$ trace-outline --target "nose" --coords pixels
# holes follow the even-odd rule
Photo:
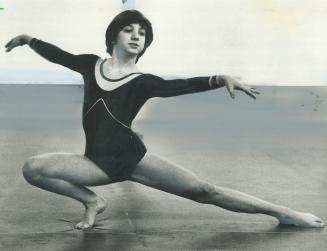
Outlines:
[[[139,39],[139,35],[137,31],[133,31],[132,34],[132,38],[131,36],[132,40],[138,41]]]

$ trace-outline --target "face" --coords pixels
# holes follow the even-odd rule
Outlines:
[[[145,40],[146,32],[144,28],[139,24],[131,24],[127,26],[126,26],[118,33],[115,45],[117,48],[122,50],[130,54],[132,54],[137,55],[143,51],[145,44]]]

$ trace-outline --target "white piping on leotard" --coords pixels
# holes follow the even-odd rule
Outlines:
[[[121,86],[135,78],[141,75],[143,74],[141,73],[136,73],[129,76],[118,81],[113,79],[113,81],[106,79],[101,75],[100,70],[100,68],[101,64],[106,60],[99,58],[96,63],[95,65],[94,72],[96,81],[98,85],[102,90],[109,91],[116,89]]]
[[[113,118],[119,123],[123,126],[129,129],[132,129],[126,125],[116,118],[110,111],[107,106],[105,102],[102,98],[101,98],[97,100],[89,109],[85,114],[84,117],[88,116],[87,115],[92,109],[99,101],[103,101],[102,102],[110,116]]]

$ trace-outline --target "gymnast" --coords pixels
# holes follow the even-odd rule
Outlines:
[[[150,22],[141,12],[134,10],[128,10],[117,15],[109,25],[105,34],[107,51],[111,57],[104,59],[92,54],[86,54],[74,55],[44,41],[25,35],[20,35],[10,40],[5,46],[7,52],[18,46],[27,45],[40,55],[49,61],[66,67],[81,74],[84,81],[84,97],[82,122],[86,140],[85,153],[82,155],[70,153],[47,153],[29,158],[23,167],[23,174],[28,183],[45,190],[75,199],[83,204],[85,208],[85,213],[81,221],[74,226],[78,229],[87,229],[93,227],[96,216],[105,210],[107,205],[105,200],[86,187],[105,185],[123,181],[132,181],[175,195],[200,203],[214,205],[234,212],[254,214],[263,214],[275,217],[280,223],[305,227],[325,227],[324,222],[313,214],[296,211],[286,207],[273,204],[241,192],[211,184],[199,178],[188,170],[155,154],[148,152],[140,138],[131,128],[133,120],[146,101],[154,97],[169,97],[206,91],[225,87],[233,99],[235,89],[255,99],[258,93],[255,89],[243,85],[230,76],[220,75],[183,79],[165,80],[155,75],[142,73],[135,65],[153,41],[153,30]]]

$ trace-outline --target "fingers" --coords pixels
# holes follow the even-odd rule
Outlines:
[[[251,87],[253,88],[246,89],[246,93],[252,97],[252,98],[256,99],[255,93],[256,95],[257,93],[257,95],[261,93],[255,88]]]
[[[11,40],[5,45],[6,51],[7,52],[11,51],[13,47],[12,48],[12,44],[13,40]]]
[[[234,86],[227,82],[225,85],[227,89],[227,90],[229,93],[232,99],[233,98],[234,100],[235,96],[234,91]]]
[[[5,48],[9,47],[12,42],[12,40],[10,40],[7,44],[6,42]]]
[[[27,43],[24,40],[24,35],[19,35],[21,36],[18,36],[12,39],[5,45],[6,51],[7,52],[11,51],[14,48],[18,46],[21,46]]]
[[[260,94],[260,92],[253,87],[248,87],[241,85],[243,84],[237,83],[235,87],[235,89],[242,91],[249,96],[254,99],[256,99],[255,93],[256,94]]]
[[[256,99],[255,93],[256,94],[260,94],[260,92],[255,89],[257,88],[251,87],[246,87],[244,86],[233,78],[227,78],[225,82],[225,85],[230,95],[233,99],[235,98],[234,89],[239,90],[243,92],[249,96],[254,99]]]
[[[250,91],[255,94],[260,94],[260,91],[256,90],[257,89],[253,87],[249,89],[251,90]]]
[[[20,45],[17,41],[16,39],[14,39],[10,40],[5,46],[6,50],[6,52],[9,52],[14,48]]]
[[[256,99],[256,96],[249,90],[245,88],[241,88],[243,89],[239,89],[242,91],[252,98],[255,99]]]

